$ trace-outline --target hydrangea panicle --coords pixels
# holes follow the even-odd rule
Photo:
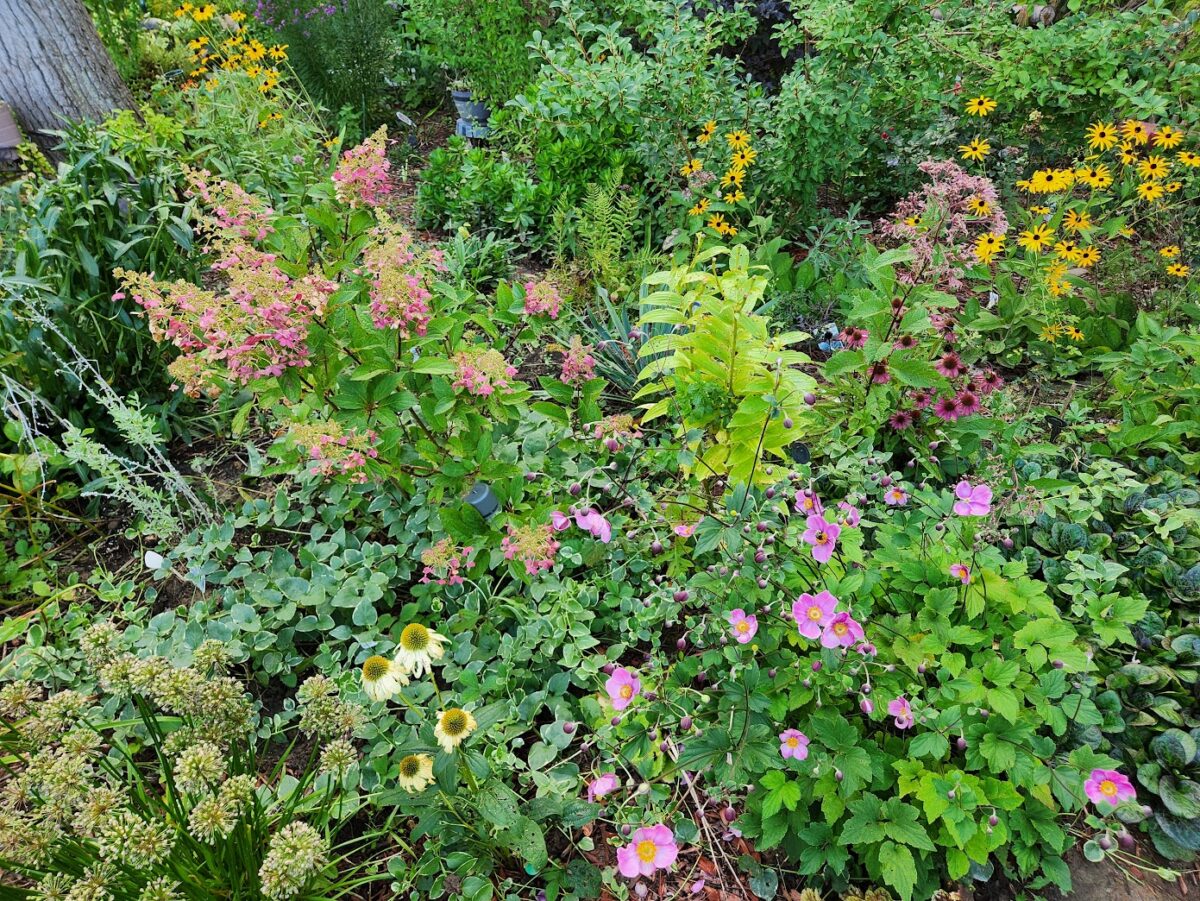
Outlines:
[[[456,379],[453,384],[453,388],[461,388],[473,395],[487,397],[499,390],[509,393],[514,390],[509,380],[517,375],[518,370],[507,362],[499,351],[494,349],[473,348],[455,353],[454,361],[457,368]]]
[[[337,198],[354,206],[378,207],[393,189],[389,177],[390,163],[386,156],[387,127],[381,127],[360,144],[343,152],[332,178],[336,188]]]

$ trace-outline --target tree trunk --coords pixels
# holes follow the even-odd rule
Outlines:
[[[117,72],[82,0],[0,0],[0,98],[11,106],[28,135],[46,150],[56,142],[44,132],[61,129],[66,121],[84,119],[101,120],[115,109],[133,107],[131,94]]]

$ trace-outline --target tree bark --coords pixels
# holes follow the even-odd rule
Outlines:
[[[100,121],[115,109],[133,107],[133,100],[126,85],[117,72],[82,0],[0,0],[0,99],[9,103],[27,134],[46,151],[57,141],[44,132],[61,129],[67,121],[85,119]]]

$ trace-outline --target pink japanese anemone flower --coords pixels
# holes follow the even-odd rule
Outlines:
[[[660,824],[641,828],[635,831],[629,844],[617,850],[618,870],[622,876],[632,879],[651,876],[656,870],[670,868],[674,863],[678,855],[678,848],[672,831],[667,825]]]

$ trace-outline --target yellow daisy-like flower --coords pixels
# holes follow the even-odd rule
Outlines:
[[[721,187],[726,188],[734,186],[740,187],[743,183],[745,176],[745,169],[729,169],[722,177],[720,183]]]
[[[1074,262],[1078,261],[1079,250],[1075,242],[1063,240],[1055,244],[1054,248],[1054,252],[1059,258],[1068,260]]]
[[[1061,327],[1056,324],[1048,324],[1041,329],[1040,334],[1041,339],[1054,344],[1061,333]]]
[[[1125,226],[1119,230],[1118,234],[1126,238],[1131,238],[1135,236],[1135,232],[1131,227]]]
[[[1076,171],[1076,179],[1095,189],[1104,189],[1114,182],[1108,165],[1100,164],[1092,166],[1083,167]]]
[[[386,657],[375,655],[368,658],[362,665],[362,678],[363,690],[372,701],[385,701],[397,694],[409,680],[402,670]]]
[[[403,629],[395,655],[394,663],[402,671],[418,678],[425,672],[431,672],[433,662],[441,659],[445,654],[443,644],[447,641],[445,637],[419,623],[410,623]]]
[[[1034,205],[1029,208],[1030,213],[1039,216],[1047,216],[1051,214],[1051,209],[1043,205]]]
[[[1175,277],[1184,278],[1190,274],[1190,267],[1182,263],[1172,263],[1166,267],[1167,273]]]
[[[741,189],[729,192],[727,192],[723,197],[724,201],[728,203],[736,203],[745,200],[746,195]]]
[[[1135,165],[1140,159],[1136,153],[1130,148],[1124,147],[1119,150],[1118,158],[1122,165]]]
[[[990,143],[983,139],[976,138],[967,144],[959,146],[960,155],[965,159],[980,162],[990,153],[991,148]]]
[[[1125,138],[1130,141],[1143,146],[1149,142],[1149,130],[1145,123],[1132,119],[1128,119],[1122,125],[1121,130]]]
[[[1083,332],[1073,325],[1069,325],[1064,328],[1065,335],[1072,341],[1080,342],[1084,340],[1084,336]]]
[[[1200,154],[1190,151],[1180,151],[1177,155],[1178,162],[1185,166],[1192,168],[1200,167]]]
[[[915,216],[907,216],[903,221],[905,225],[912,228],[916,228],[919,224],[919,219]]]
[[[1078,212],[1074,210],[1068,210],[1065,215],[1063,221],[1063,226],[1069,231],[1078,233],[1091,229],[1093,226],[1089,212]]]
[[[729,147],[734,150],[744,149],[750,147],[750,137],[748,133],[743,130],[735,130],[725,134],[725,138]]]
[[[272,59],[277,61],[281,61],[287,58],[286,50],[288,45],[275,45],[270,48],[269,53]]]
[[[397,783],[403,790],[411,792],[420,792],[433,783],[434,779],[432,771],[433,759],[427,754],[410,754],[401,759],[398,765],[397,778]]]
[[[1099,261],[1101,257],[1099,249],[1093,246],[1080,249],[1077,254],[1076,261],[1081,267],[1089,268]]]
[[[1115,125],[1098,122],[1092,124],[1087,130],[1088,143],[1090,148],[1103,151],[1115,146],[1118,140],[1118,134]]]
[[[1165,190],[1169,193],[1175,193],[1182,189],[1184,183],[1177,181],[1172,181],[1164,184]]]
[[[726,226],[726,220],[722,213],[713,213],[706,222],[707,227],[711,228],[721,233]]]
[[[987,216],[991,214],[992,209],[989,203],[978,196],[968,198],[967,205],[969,212],[976,216]]]
[[[1148,181],[1138,185],[1137,192],[1140,198],[1145,201],[1150,202],[1161,199],[1165,193],[1163,186],[1159,183],[1154,181]]]
[[[689,177],[701,171],[703,167],[703,165],[701,161],[697,159],[691,159],[681,167],[680,172],[684,177]]]
[[[735,169],[744,169],[753,164],[754,161],[757,156],[757,151],[749,147],[744,147],[734,151],[731,160],[731,167]]]
[[[1138,171],[1140,176],[1146,180],[1155,180],[1163,178],[1169,170],[1169,163],[1161,156],[1152,155],[1138,164]]]
[[[712,138],[716,132],[717,124],[714,120],[708,120],[702,127],[696,141],[700,144],[707,144]]]
[[[246,13],[240,10],[236,10],[229,13],[229,19],[234,22],[239,24],[245,21],[246,17]]]
[[[1053,240],[1053,231],[1048,225],[1039,224],[1026,231],[1021,232],[1017,241],[1018,245],[1028,251],[1036,253],[1041,252]]]
[[[435,737],[439,745],[448,753],[452,753],[477,727],[477,722],[470,712],[459,708],[453,708],[440,713],[434,732]]]
[[[701,198],[688,212],[688,216],[701,216],[706,213],[710,205],[710,201],[706,198]]]
[[[1178,245],[1168,245],[1163,247],[1158,251],[1161,256],[1166,259],[1172,259],[1178,257],[1182,251]]]
[[[208,37],[202,35],[188,42],[187,46],[194,51],[199,50],[208,44]]]
[[[1060,182],[1053,170],[1044,169],[1035,171],[1028,181],[1029,186],[1028,189],[1031,193],[1051,193],[1060,189]]]
[[[739,231],[737,227],[730,224],[723,227],[722,233],[728,237],[733,237],[737,235]]]
[[[1152,137],[1153,142],[1156,147],[1167,149],[1172,149],[1182,142],[1183,138],[1183,133],[1169,125],[1163,125],[1156,130]]]
[[[987,264],[1003,249],[1005,238],[1003,234],[989,232],[980,235],[976,242],[974,249],[975,255],[980,262]]]
[[[969,115],[985,117],[997,108],[997,102],[983,95],[967,100],[965,110]]]
[[[197,8],[192,12],[192,16],[193,20],[199,23],[205,22],[213,18],[216,13],[216,7],[212,4],[206,4],[205,6]]]
[[[192,3],[184,3],[174,11],[175,17],[179,18],[191,12],[194,7]]]

